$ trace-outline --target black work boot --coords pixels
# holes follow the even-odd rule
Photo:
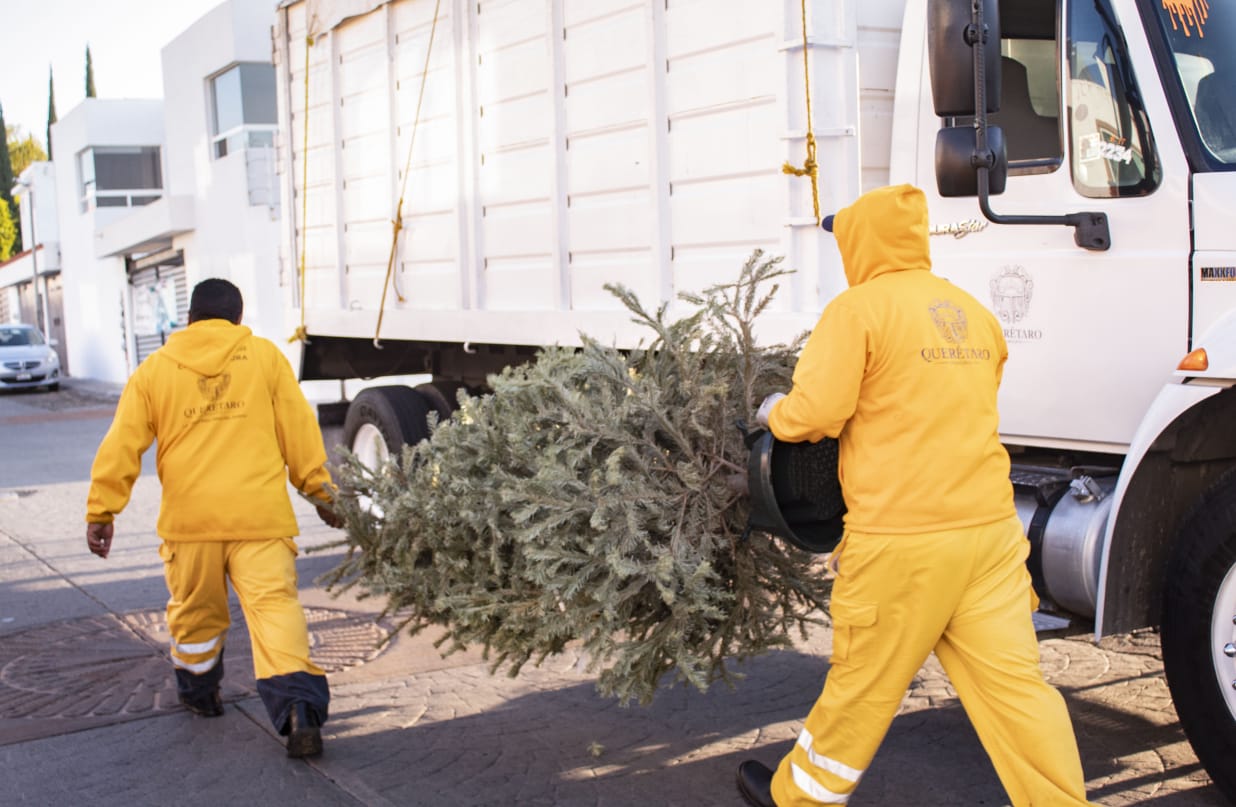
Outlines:
[[[223,656],[225,651],[221,649],[213,666],[204,673],[196,674],[180,667],[175,668],[175,677],[179,702],[195,715],[206,717],[215,717],[224,715],[220,694],[220,686],[224,670]]]
[[[755,807],[776,807],[771,794],[771,786],[773,771],[758,761],[752,760],[746,760],[738,766],[736,782],[739,792],[749,804]]]
[[[179,702],[196,715],[203,717],[213,717],[222,716],[224,712],[219,691],[215,690],[205,693],[179,694]]]
[[[287,738],[287,757],[300,758],[320,755],[323,749],[319,721],[315,712],[304,702],[296,702],[289,714]]]

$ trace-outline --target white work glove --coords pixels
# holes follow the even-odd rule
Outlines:
[[[770,414],[774,405],[780,400],[786,397],[785,393],[777,392],[767,396],[759,408],[756,417],[757,422],[762,426],[767,427]]]

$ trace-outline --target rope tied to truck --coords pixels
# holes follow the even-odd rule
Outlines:
[[[420,118],[434,40],[439,19],[441,0],[436,0],[434,13],[429,35],[417,101],[402,178],[400,193],[392,226],[392,239],[388,257],[388,262],[380,300],[373,344],[376,349],[381,349],[380,336],[388,290],[392,284],[399,234],[403,227],[402,214],[406,191],[408,177],[410,173],[413,150]],[[396,285],[396,297],[399,302],[406,302]]]
[[[302,204],[301,219],[301,245],[298,260],[298,277],[300,312],[300,323],[292,336],[288,339],[289,343],[297,341],[308,344],[306,320],[306,268],[305,261],[307,237],[307,196],[308,154],[309,128],[308,124],[310,51],[315,42],[315,37],[311,34],[307,34],[305,41],[303,128],[301,200]]]
[[[820,210],[818,180],[818,165],[816,159],[816,143],[813,131],[810,87],[809,48],[807,30],[807,14],[806,10],[807,0],[801,0],[802,51],[803,55],[804,81],[806,108],[806,146],[807,156],[801,168],[787,161],[783,164],[782,171],[786,175],[810,176],[814,218],[817,226],[820,222]]]

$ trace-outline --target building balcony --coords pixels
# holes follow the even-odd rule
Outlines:
[[[123,256],[151,252],[170,247],[174,236],[193,231],[195,227],[195,207],[193,197],[188,195],[174,195],[162,197],[136,209],[124,216],[96,229],[95,233],[94,254],[96,258]]]

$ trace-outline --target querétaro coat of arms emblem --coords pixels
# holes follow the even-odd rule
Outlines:
[[[938,300],[929,307],[932,319],[938,331],[945,340],[952,344],[960,344],[965,342],[968,332],[967,318],[964,311],[947,300]]]
[[[1021,321],[1028,313],[1034,286],[1034,281],[1022,266],[1006,266],[1001,269],[999,273],[992,277],[990,285],[993,309],[1003,323],[1012,324]]]
[[[217,402],[224,394],[227,390],[230,384],[230,373],[224,373],[220,375],[212,377],[201,377],[198,379],[197,386],[202,397],[211,402]]]

